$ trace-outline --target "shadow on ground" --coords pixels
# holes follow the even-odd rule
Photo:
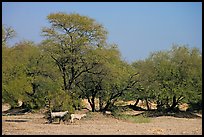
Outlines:
[[[137,106],[131,105],[126,105],[128,106],[117,107],[121,109],[120,110],[124,111],[129,109],[130,111],[130,109],[136,111],[140,111],[142,112],[135,115],[136,116],[141,115],[145,117],[154,117],[167,116],[171,116],[179,118],[188,118],[192,119],[197,118],[202,118],[202,114],[200,115],[199,115],[196,113],[189,111],[183,111],[179,110],[175,111],[167,112],[155,110],[147,110]]]
[[[174,111],[170,112],[164,112],[156,110],[149,110],[149,111],[142,109],[143,112],[138,114],[136,114],[136,116],[138,115],[142,115],[146,117],[154,117],[167,116],[171,116],[179,118],[187,118],[191,119],[198,118],[202,118],[202,116],[200,116],[193,112],[187,111],[180,111],[172,112]],[[139,111],[141,110],[136,110]]]
[[[10,109],[6,111],[3,111],[2,113],[3,117],[5,115],[9,116],[7,115],[23,115],[28,112],[31,112],[27,109],[19,108],[13,108],[15,109]]]
[[[3,120],[6,122],[28,122],[30,120],[17,119],[13,120]]]

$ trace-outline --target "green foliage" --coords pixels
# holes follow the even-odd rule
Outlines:
[[[25,93],[25,91],[30,91],[31,89],[29,78],[26,75],[26,57],[27,55],[23,53],[23,48],[20,47],[22,46],[15,46],[17,47],[10,48],[4,47],[3,50],[4,53],[2,59],[3,62],[2,65],[2,89],[3,100],[6,102],[9,102],[14,105],[12,106],[18,105],[13,102],[18,102],[19,99],[22,100]]]
[[[51,94],[51,95],[47,97],[50,98],[51,102],[51,107],[52,111],[64,111],[68,110],[70,113],[74,111],[72,105],[73,107],[73,102],[70,96],[67,94],[62,90],[61,91],[57,91],[55,94]]]
[[[140,92],[144,95],[139,95],[138,98],[146,98],[154,100],[157,100],[158,106],[160,105],[166,109],[172,109],[177,106],[181,102],[191,103],[194,102],[202,102],[201,93],[202,95],[202,80],[201,76],[202,72],[201,67],[202,69],[202,57],[198,49],[194,48],[190,49],[185,46],[173,46],[170,51],[162,51],[153,53],[149,58],[144,61],[141,61],[133,63],[133,67],[137,68],[140,74],[140,83],[143,88],[144,86],[143,92]]]
[[[104,42],[106,38],[106,32],[101,24],[98,24],[95,20],[90,18],[86,16],[82,16],[78,14],[74,13],[68,14],[60,12],[58,13],[54,13],[47,16],[47,18],[51,24],[52,25],[51,28],[44,28],[42,31],[46,33],[44,35],[49,37],[52,40],[60,42],[61,41],[65,41],[62,43],[71,44],[71,46],[75,45],[79,45],[79,46],[83,44],[87,45],[94,44],[92,45],[97,45]],[[78,48],[76,47],[75,47],[73,48]]]
[[[2,25],[2,102],[8,102],[13,107],[17,107],[17,101],[22,100],[26,108],[33,109],[37,109],[45,107],[48,101],[50,106],[48,107],[53,111],[65,111],[74,112],[75,109],[81,109],[81,98],[87,98],[95,112],[95,99],[99,97],[100,110],[106,110],[114,108],[114,103],[120,100],[134,100],[138,99],[150,101],[157,101],[158,108],[165,109],[173,109],[180,103],[185,102],[189,104],[191,109],[201,109],[202,105],[202,55],[198,49],[194,48],[191,49],[185,46],[173,46],[171,50],[167,51],[161,51],[152,53],[147,59],[138,61],[130,64],[121,59],[121,55],[117,45],[110,45],[106,43],[107,32],[101,24],[97,23],[94,19],[74,13],[69,14],[58,12],[60,13],[53,13],[47,16],[50,26],[42,29],[42,35],[46,37],[40,45],[36,45],[32,42],[28,41],[23,41],[16,44],[12,47],[7,46],[7,41],[15,36],[15,32],[11,27],[6,28]],[[129,116],[121,116],[126,119],[133,119]]]
[[[155,68],[153,62],[149,59],[144,59],[146,60],[141,60],[133,63],[132,65],[136,70],[137,73],[138,71],[138,75],[137,80],[139,81],[138,86],[135,87],[130,93],[130,97],[134,99],[140,99],[142,100],[147,98],[150,99],[150,100],[155,98],[155,92],[153,91],[157,90],[158,84],[155,80],[156,76]]]
[[[56,13],[54,14],[50,14],[47,18],[51,24],[51,28],[43,28],[43,35],[48,38],[42,44],[44,45],[44,49],[48,54],[54,61],[56,65],[57,65],[62,77],[64,86],[63,88],[72,96],[74,96],[76,82],[80,80],[80,76],[84,73],[89,71],[95,67],[96,62],[90,62],[88,55],[89,53],[89,49],[93,46],[98,46],[102,44],[106,38],[106,32],[103,27],[92,19],[88,17],[77,14]]]

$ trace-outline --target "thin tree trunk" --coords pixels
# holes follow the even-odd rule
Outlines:
[[[92,110],[93,110],[93,106],[92,102],[88,96],[87,98]]]
[[[140,99],[138,98],[135,103],[134,106],[136,107],[139,102]]]
[[[108,101],[103,109],[103,111],[106,111],[109,107],[111,104],[111,103],[112,102]]]
[[[147,108],[147,110],[150,110],[149,103],[148,105],[148,101],[149,100],[145,99]]]
[[[92,104],[91,108],[92,106],[92,112],[95,112],[95,97],[92,97],[91,100]]]
[[[66,77],[66,70],[63,66],[62,68],[62,74],[63,74],[62,76],[63,80],[64,88],[65,92],[67,90],[67,86]]]
[[[170,107],[170,108],[167,109],[167,111],[170,111],[174,109],[178,103],[176,100],[176,96],[174,94],[172,104]]]
[[[100,95],[99,100],[99,110],[102,111],[103,107],[102,97]]]

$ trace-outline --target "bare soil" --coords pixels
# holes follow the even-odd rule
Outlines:
[[[74,123],[66,122],[67,123],[60,122],[62,123],[55,122],[51,124],[47,124],[47,120],[45,119],[43,114],[38,112],[39,113],[29,113],[16,115],[12,115],[2,116],[2,135],[61,135],[129,135],[187,135],[202,135],[202,114],[197,118],[181,118],[170,116],[165,116],[151,117],[149,123],[134,123],[129,121],[121,120],[117,119],[110,115],[104,115],[98,112],[91,113],[87,113],[87,117],[80,120],[75,120]],[[136,111],[132,111],[131,114],[137,114],[142,112]]]

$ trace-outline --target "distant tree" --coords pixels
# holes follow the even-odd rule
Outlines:
[[[2,25],[2,46],[6,46],[6,45],[8,41],[9,40],[16,36],[16,34],[15,30],[11,27],[6,27]]]

